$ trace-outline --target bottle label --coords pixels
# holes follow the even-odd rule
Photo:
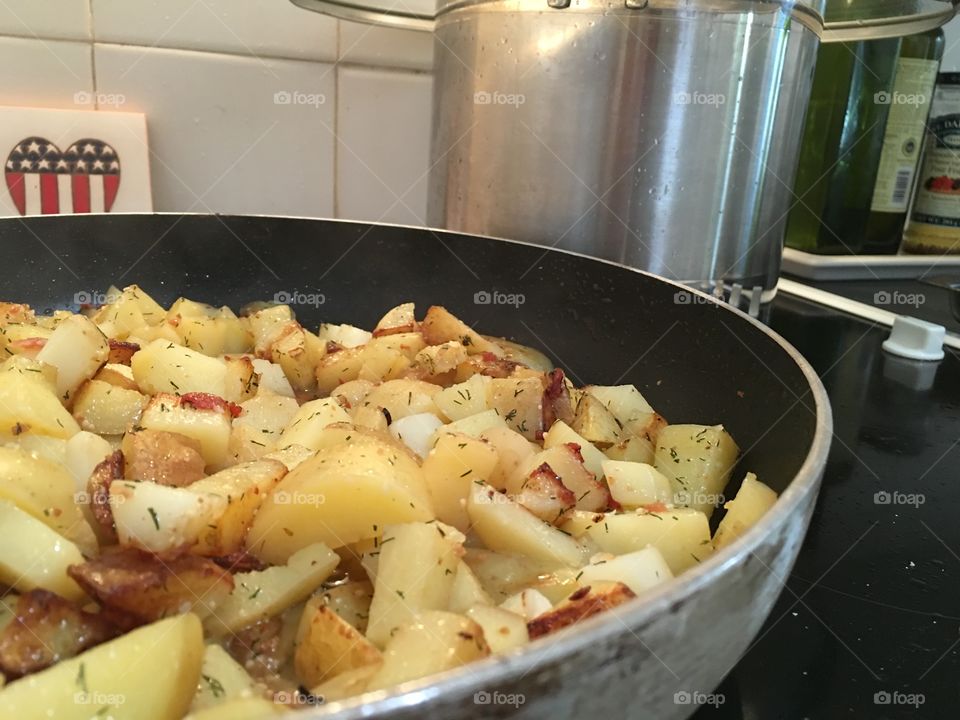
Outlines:
[[[897,63],[896,72],[892,91],[888,93],[876,93],[875,102],[891,105],[888,118],[871,208],[873,212],[906,213],[919,161],[924,133],[924,126],[929,112],[939,61],[900,57]]]
[[[931,119],[929,123],[923,165],[919,179],[916,197],[911,215],[911,226],[918,223],[946,228],[960,228],[960,86],[939,85],[935,93]],[[921,229],[915,226],[910,229],[910,234],[915,234]]]

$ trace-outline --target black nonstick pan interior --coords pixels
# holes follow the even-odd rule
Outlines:
[[[322,321],[345,322],[371,328],[386,310],[403,301],[415,301],[420,315],[430,304],[442,304],[485,334],[501,335],[543,350],[579,384],[633,383],[670,422],[724,423],[744,451],[735,479],[748,469],[781,492],[798,471],[810,447],[816,427],[814,404],[802,372],[787,352],[760,327],[737,314],[651,276],[606,263],[530,245],[413,228],[346,222],[281,218],[196,215],[110,215],[0,220],[0,266],[5,271],[0,299],[30,303],[38,310],[76,307],[76,299],[104,292],[111,285],[139,284],[164,305],[182,296],[236,309],[252,300],[272,300],[280,293],[315,297],[294,308],[300,321],[311,328]]]

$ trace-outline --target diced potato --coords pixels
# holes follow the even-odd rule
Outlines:
[[[317,697],[323,697],[326,703],[341,701],[366,692],[369,682],[379,671],[383,662],[379,664],[373,664],[360,667],[340,674],[312,689],[310,693]],[[215,719],[217,720],[234,720],[231,718]],[[259,718],[251,718],[251,720],[259,720]]]
[[[373,336],[379,336],[399,333],[400,332],[411,332],[416,329],[415,308],[414,302],[400,304],[393,308],[385,314],[377,324],[373,332]]]
[[[48,329],[33,325],[10,324],[3,327],[0,333],[0,343],[5,351],[4,356],[18,356],[28,359],[35,359],[53,332],[52,328]]]
[[[504,338],[483,336],[488,340],[496,344],[502,348],[505,359],[520,363],[536,371],[543,372],[551,372],[554,368],[554,364],[546,355],[534,348],[511,341]]]
[[[544,595],[536,589],[527,588],[508,598],[500,605],[500,609],[519,615],[528,621],[552,609],[553,603]]]
[[[324,428],[333,423],[350,422],[350,417],[336,399],[330,398],[312,400],[300,406],[290,422],[276,441],[275,447],[280,448],[290,445],[297,444],[314,450],[319,449],[319,440]]]
[[[393,444],[352,430],[331,430],[330,437],[341,435],[347,440],[325,448],[299,465],[281,481],[263,503],[247,536],[246,544],[251,553],[267,562],[282,563],[293,552],[314,542],[322,541],[333,547],[341,547],[379,534],[378,529],[390,524],[432,520],[434,514],[422,472],[416,461]]]
[[[522,474],[519,469],[528,463],[530,459],[540,450],[540,446],[527,440],[523,436],[503,425],[498,425],[482,430],[478,437],[494,447],[497,453],[498,461],[490,477],[486,478],[491,485],[502,492],[506,489],[510,478]]]
[[[654,464],[655,442],[642,435],[631,435],[617,444],[606,448],[603,452],[611,460]]]
[[[425,343],[421,334],[417,332],[393,334],[374,338],[362,348],[362,364],[357,377],[374,381],[397,379],[406,372],[417,353],[424,348]]]
[[[497,453],[490,444],[467,435],[453,433],[440,435],[434,447],[422,464],[423,476],[432,499],[434,511],[439,519],[465,532],[470,526],[470,519],[467,513],[466,500],[474,482],[484,480],[492,474],[497,462]]]
[[[223,398],[228,401],[239,404],[250,400],[255,397],[258,389],[258,379],[256,375],[252,358],[244,355],[226,356],[222,358],[226,368],[224,378],[224,393]]]
[[[325,355],[316,366],[317,389],[322,394],[331,394],[340,384],[360,378],[374,382],[396,378],[410,365],[410,360],[425,346],[420,333],[400,333],[374,338],[362,346],[344,349]]]
[[[76,492],[86,492],[88,481],[95,467],[114,451],[108,441],[90,432],[81,431],[65,442],[63,464],[74,480],[74,488]]]
[[[126,389],[95,379],[84,383],[76,394],[73,405],[73,415],[83,429],[99,434],[114,435],[122,434],[138,423],[142,412],[149,399],[137,391]]]
[[[651,465],[640,463],[608,460],[603,463],[603,470],[612,497],[626,509],[634,509],[644,505],[659,503],[673,503],[673,488],[670,480]]]
[[[109,502],[120,544],[139,548],[150,552],[161,553],[187,546],[193,546],[214,521],[226,513],[228,505],[227,498],[212,494],[201,494],[190,489],[161,485],[151,482],[134,482],[122,480],[110,483]]]
[[[252,335],[240,320],[226,309],[217,309],[210,306],[203,306],[202,314],[194,314],[185,304],[192,302],[180,299],[174,304],[168,314],[167,322],[174,327],[184,346],[212,357],[230,353],[238,353],[250,351],[253,345]]]
[[[269,348],[272,342],[285,326],[294,320],[293,312],[288,305],[281,304],[264,308],[248,316],[246,320],[254,340],[254,348],[258,357],[266,357],[269,353]]]
[[[139,628],[5,687],[0,693],[0,716],[7,718],[55,717],[59,720],[87,720],[101,715],[121,720],[176,720],[185,714],[192,700],[201,670],[204,649],[201,625],[195,615],[185,614]],[[103,707],[108,707],[108,713],[100,712]]]
[[[112,385],[126,389],[140,391],[133,376],[130,366],[124,364],[106,363],[97,373],[93,379],[108,383]]]
[[[448,424],[437,430],[437,436],[446,433],[459,433],[475,437],[479,437],[481,433],[495,427],[506,427],[506,423],[502,416],[494,410],[488,410],[477,414],[466,417]]]
[[[600,581],[613,581],[623,583],[637,595],[672,578],[673,574],[659,550],[653,546],[618,556],[608,555],[594,556],[589,563],[581,569],[579,582],[583,585],[590,585]]]
[[[382,689],[461,666],[489,655],[491,650],[485,641],[482,628],[475,622],[466,617],[442,611],[427,611],[398,627],[384,649],[384,661],[379,671],[370,679],[367,690]]]
[[[458,366],[467,361],[468,355],[465,347],[458,341],[450,341],[437,345],[433,345],[423,348],[413,359],[410,370],[411,375],[420,379],[424,379],[439,385],[448,385],[452,380]]]
[[[258,693],[255,682],[243,667],[226,652],[219,644],[208,644],[204,651],[201,674],[190,708],[192,713],[214,706],[220,706],[232,700],[255,697]]]
[[[292,445],[281,449],[272,451],[263,456],[264,459],[276,460],[282,463],[286,467],[288,472],[291,471],[316,454],[316,451],[311,450],[298,445]]]
[[[591,539],[605,552],[621,555],[652,546],[659,550],[674,574],[679,574],[684,570],[706,559],[712,551],[709,524],[704,513],[693,509],[678,508],[661,512],[641,512],[625,514],[609,514],[586,531],[586,535]]]
[[[484,412],[487,408],[488,391],[492,378],[478,374],[471,376],[468,380],[443,389],[434,396],[434,401],[442,413],[451,421],[456,421]]]
[[[372,381],[358,379],[341,384],[332,392],[330,396],[338,399],[345,408],[352,410],[362,405],[365,398],[376,386]]]
[[[183,720],[267,720],[273,718],[283,717],[289,714],[284,706],[259,697],[242,697],[242,698],[226,700],[225,702],[198,710],[187,715]]]
[[[562,421],[556,421],[544,436],[543,443],[544,449],[548,449],[561,445],[572,443],[578,445],[585,466],[599,480],[603,475],[602,463],[607,459],[605,455],[591,443],[576,432]]]
[[[351,413],[352,421],[354,425],[368,429],[384,433],[388,433],[389,429],[386,414],[382,408],[364,404],[353,409]]]
[[[278,395],[291,398],[295,398],[295,392],[280,366],[260,358],[255,358],[251,361],[254,367],[257,389],[257,395]]]
[[[3,529],[4,539],[0,546],[0,582],[22,592],[40,588],[52,591],[68,599],[77,600],[84,596],[79,587],[67,574],[68,565],[83,563],[83,556],[75,545],[44,524],[5,500],[0,500],[0,525]],[[0,694],[0,709],[4,706]]]
[[[606,386],[591,385],[584,388],[585,393],[599,400],[606,409],[610,411],[619,422],[621,426],[625,427],[640,418],[655,412],[652,407],[634,385]]]
[[[281,366],[292,387],[297,391],[309,393],[313,391],[316,386],[316,379],[314,373],[315,362],[323,355],[318,356],[316,351],[308,338],[307,332],[296,321],[287,324],[270,345],[270,359]],[[321,344],[324,349],[326,344]]]
[[[345,348],[355,348],[363,345],[369,342],[373,337],[371,333],[360,328],[347,324],[337,324],[325,323],[320,326],[317,334],[320,339],[326,341],[333,342]]]
[[[436,415],[429,413],[422,413],[414,415],[408,415],[393,422],[389,427],[389,433],[403,443],[421,458],[426,458],[432,447],[432,440],[443,423]]]
[[[176,393],[203,392],[223,397],[226,392],[226,382],[227,366],[223,361],[165,340],[154,340],[134,355],[131,361],[131,368],[135,379],[142,392],[153,395],[159,393]]]
[[[533,472],[545,464],[558,476],[563,484],[574,496],[576,509],[594,512],[606,510],[611,504],[610,492],[604,484],[598,481],[593,473],[586,468],[583,456],[578,446],[572,442],[553,446],[530,457],[520,465],[507,482],[507,491],[511,493],[521,492]]]
[[[466,610],[465,614],[483,629],[485,639],[492,653],[502,653],[526,645],[529,641],[526,619],[518,614],[496,607],[481,605],[476,605]]]
[[[538,638],[569,626],[597,614],[608,611],[633,599],[637,596],[622,582],[596,582],[590,586],[583,586],[551,610],[536,617],[528,623],[528,631],[531,639]]]
[[[557,567],[555,562],[545,562],[521,555],[500,553],[480,548],[468,548],[463,560],[471,569],[495,603],[499,603],[526,587],[536,584],[541,577],[553,571]]]
[[[430,610],[445,610],[449,605],[456,570],[463,552],[464,536],[453,528],[439,523],[410,523],[401,525],[388,526],[380,543],[380,553],[366,637],[381,647],[385,645],[397,627],[409,621],[417,614]]]
[[[485,483],[479,482],[472,485],[467,505],[468,513],[476,533],[488,548],[501,552],[522,554],[545,562],[575,567],[582,565],[587,560],[588,550],[575,540],[532,514],[527,510]]]
[[[461,560],[457,565],[450,591],[450,597],[447,609],[452,612],[463,614],[467,612],[469,608],[478,605],[493,605],[493,600],[484,589],[479,580],[467,564]]]
[[[324,590],[320,596],[330,609],[359,631],[365,633],[369,618],[369,611],[373,593],[373,589],[371,583],[365,580],[352,580]]]
[[[327,606],[321,596],[314,596],[307,601],[298,627],[294,660],[294,665],[298,681],[310,687],[347,671],[373,664],[378,665],[383,660],[380,651],[357,630]]]
[[[15,434],[32,433],[66,439],[80,431],[79,425],[63,406],[54,389],[45,378],[41,369],[13,363],[19,358],[9,358],[0,368],[0,429]]]
[[[155,326],[143,326],[135,329],[126,337],[127,341],[136,343],[141,348],[153,341],[161,340],[170,343],[181,345],[181,340],[174,328],[167,323],[163,323]],[[107,333],[111,339],[118,337],[118,335]],[[106,329],[106,326],[101,326],[102,331]]]
[[[202,497],[217,496],[226,499],[222,514],[211,513],[193,551],[207,556],[227,556],[242,549],[245,537],[262,502],[287,473],[287,468],[278,460],[262,459],[256,461],[235,465],[191,484],[188,489]]]
[[[428,345],[437,345],[447,341],[457,341],[466,347],[468,353],[472,355],[488,352],[499,358],[504,356],[504,351],[498,344],[482,336],[465,323],[441,306],[430,306],[421,324],[421,330]]]
[[[739,455],[739,447],[722,426],[684,425],[671,425],[662,429],[658,437],[654,466],[671,480],[674,488],[675,502],[680,505],[703,511],[709,518],[718,503]]]
[[[276,615],[306,599],[329,577],[340,561],[339,557],[322,542],[307,546],[291,555],[286,564],[270,567],[264,570],[238,573],[234,576],[235,586],[234,590],[215,615],[208,617],[206,623],[209,630],[216,634],[236,631],[259,620]]]
[[[62,465],[11,447],[0,447],[0,499],[9,501],[78,546],[82,553],[93,555],[97,553],[97,541],[92,529],[85,519],[78,504],[82,497],[77,495],[76,482]]]
[[[242,414],[232,421],[229,449],[231,457],[238,462],[245,462],[256,459],[267,454],[276,443],[284,429],[290,424],[300,407],[294,398],[265,393],[241,404]]]
[[[721,521],[713,539],[713,546],[718,549],[731,543],[757,523],[760,519],[777,501],[777,493],[757,479],[755,474],[747,473],[735,498],[725,504],[726,513]]]
[[[542,432],[543,406],[543,383],[539,377],[493,378],[488,385],[488,407],[497,411],[510,428],[518,432],[531,441],[537,439]]]
[[[602,524],[607,515],[602,512],[576,511],[567,516],[560,528],[569,535],[579,540],[584,540],[587,532],[590,528],[599,523]]]
[[[81,384],[92,377],[106,363],[109,352],[107,340],[94,323],[84,316],[76,315],[66,319],[58,325],[37,355],[37,360],[57,368],[57,392],[60,397],[68,400],[72,398]]]
[[[194,439],[200,444],[200,451],[208,465],[219,466],[225,463],[229,455],[229,445],[231,433],[231,413],[226,407],[196,407],[182,396],[159,393],[153,397],[141,415],[140,424],[144,428],[175,433]]]
[[[565,516],[575,508],[577,499],[573,492],[562,483],[558,474],[547,464],[543,464],[531,471],[512,495],[512,499],[545,522],[555,525],[561,524]]]
[[[576,414],[571,428],[600,449],[609,447],[618,443],[623,429],[619,421],[609,409],[597,398],[589,394],[584,394],[576,407]]]
[[[439,410],[433,399],[441,390],[437,385],[417,380],[407,379],[398,379],[387,381],[371,389],[364,399],[364,403],[372,406],[384,408],[388,411],[393,421],[412,415],[424,413],[438,414]]]
[[[554,605],[562,601],[581,586],[579,570],[571,568],[557,568],[547,573],[542,575],[531,585],[530,589],[535,590],[545,597]]]
[[[113,289],[107,294],[111,301],[99,309],[92,319],[108,337],[122,339],[139,329],[156,325],[163,321],[165,314],[162,308],[139,287],[132,285],[120,292]]]

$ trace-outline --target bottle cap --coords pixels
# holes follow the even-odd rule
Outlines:
[[[905,316],[896,316],[890,336],[882,345],[884,351],[903,357],[915,360],[936,361],[944,358],[944,352],[942,348],[945,337],[945,328],[939,325],[914,318]]]

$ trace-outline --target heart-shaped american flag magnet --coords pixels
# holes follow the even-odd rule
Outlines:
[[[96,213],[109,212],[113,206],[120,185],[121,167],[118,154],[107,142],[93,138],[84,138],[72,143],[64,153],[53,143],[42,137],[30,136],[17,143],[8,155],[5,167],[5,177],[8,190],[20,215],[71,213]]]

